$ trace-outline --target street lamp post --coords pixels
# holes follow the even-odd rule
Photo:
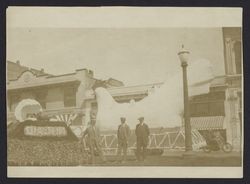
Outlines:
[[[189,104],[188,87],[187,72],[188,60],[189,54],[190,52],[184,49],[184,45],[182,45],[182,48],[178,54],[180,60],[183,71],[183,84],[184,102],[184,117],[185,135],[185,149],[186,153],[188,152],[192,152],[192,144],[191,127],[190,121]]]

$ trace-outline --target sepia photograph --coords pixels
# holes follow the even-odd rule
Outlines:
[[[90,8],[13,7],[7,9],[6,62],[7,160],[9,177],[142,177],[242,177],[243,151],[243,87],[242,10],[238,8],[144,8],[114,7],[110,8],[96,7]],[[56,170],[56,175],[50,172]]]

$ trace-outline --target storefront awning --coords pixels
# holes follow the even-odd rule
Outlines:
[[[193,117],[190,119],[191,125],[191,126],[193,129],[204,130],[210,130],[219,129],[223,129],[224,119],[226,117],[222,116],[210,116],[208,117]]]

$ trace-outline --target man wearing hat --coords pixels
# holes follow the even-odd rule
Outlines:
[[[139,119],[138,117],[139,122],[140,123],[136,125],[136,129],[135,132],[137,139],[137,150],[136,154],[138,162],[139,161],[144,161],[146,157],[146,149],[148,144],[149,134],[150,134],[149,130],[148,125],[144,123],[144,117],[140,117]]]
[[[118,127],[117,135],[118,143],[117,157],[117,161],[121,162],[126,161],[127,153],[128,139],[130,135],[131,132],[129,127],[126,123],[126,119],[125,117],[121,117],[120,120],[121,120],[121,124]],[[121,153],[123,150],[123,158],[121,158]]]
[[[88,146],[90,150],[91,158],[91,163],[94,164],[95,164],[95,150],[97,151],[103,162],[105,161],[99,141],[99,131],[95,125],[96,122],[95,119],[94,120],[92,116],[91,119],[88,125],[89,125],[86,129],[83,134],[83,137],[84,139],[86,135],[87,137],[86,141]]]

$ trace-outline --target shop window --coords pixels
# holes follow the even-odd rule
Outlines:
[[[36,94],[36,98],[35,99],[39,102],[43,109],[46,109],[46,96],[47,96],[45,92],[40,92]]]
[[[208,103],[204,102],[206,103],[202,102],[203,103],[199,102],[197,103],[190,103],[190,114],[192,117],[203,116],[207,116],[209,112],[208,111]]]
[[[74,88],[66,88],[64,91],[64,107],[75,107],[76,105],[76,89]]]
[[[213,101],[224,100],[225,100],[225,92],[223,91],[217,91],[215,92],[210,92],[209,95],[209,100],[211,101],[215,100]]]
[[[196,106],[196,113],[202,116],[204,116],[208,115],[208,103],[198,103]]]
[[[224,102],[225,101],[217,101],[215,102],[210,102],[209,105],[209,115],[216,116],[223,116],[225,115]]]

